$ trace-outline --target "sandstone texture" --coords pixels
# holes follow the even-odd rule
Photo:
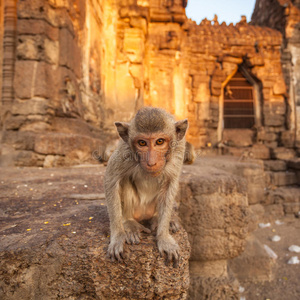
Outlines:
[[[180,192],[178,196],[179,203],[178,212],[183,226],[188,234],[192,250],[190,260],[190,280],[189,299],[239,299],[238,282],[228,269],[228,261],[233,258],[238,256],[245,250],[246,238],[253,227],[254,220],[248,205],[246,179],[216,168],[215,160],[205,159],[200,159],[193,165],[184,168],[180,184]]]
[[[8,0],[0,5],[3,16],[0,25],[4,33],[0,36],[1,50],[1,126],[1,165],[50,166],[72,165],[84,162],[95,163],[95,157],[102,160],[117,138],[113,122],[118,121],[128,121],[142,105],[162,106],[178,118],[188,118],[190,123],[188,138],[197,148],[215,147],[226,153],[241,155],[250,148],[254,157],[260,159],[271,159],[276,147],[294,148],[298,142],[298,105],[298,48],[299,5],[297,1],[258,0],[251,23],[243,17],[236,25],[219,23],[217,16],[212,20],[203,20],[199,25],[187,18],[185,12],[187,1],[132,0],[82,1],[25,0],[17,2]],[[252,87],[254,111],[254,126],[246,129],[224,129],[224,94],[226,85],[237,72],[243,76]],[[30,143],[25,142],[30,134]]]
[[[104,167],[95,165],[82,165],[66,168],[2,168],[0,176],[1,202],[0,244],[1,268],[0,274],[1,290],[1,299],[55,299],[59,298],[106,299],[239,299],[239,282],[264,282],[273,279],[276,269],[276,262],[267,256],[261,243],[250,233],[257,228],[257,222],[271,221],[280,216],[292,216],[298,214],[300,194],[297,187],[287,186],[267,189],[263,197],[257,202],[248,203],[248,196],[255,197],[254,191],[260,191],[264,165],[262,161],[240,161],[232,157],[202,157],[193,164],[183,168],[177,200],[177,210],[183,229],[174,235],[180,246],[180,261],[179,268],[165,265],[165,259],[159,256],[154,234],[144,234],[140,245],[125,245],[126,257],[123,263],[112,263],[105,257],[109,241],[109,222],[106,210],[103,188]]]
[[[165,259],[159,256],[154,235],[143,235],[140,245],[126,245],[126,258],[123,263],[111,262],[106,256],[109,239],[109,223],[103,191],[103,167],[85,167],[69,169],[2,169],[0,177],[1,200],[0,251],[0,299],[118,299],[186,299],[189,285],[189,274],[188,261],[190,248],[186,232],[182,230],[173,235],[180,247],[180,259],[178,268],[165,264]]]
[[[238,256],[244,251],[248,234],[255,228],[256,222],[248,205],[246,179],[214,167],[216,161],[209,159],[203,159],[183,169],[177,201],[177,210],[183,229],[174,235],[180,246],[180,261],[179,268],[165,265],[165,259],[159,256],[153,234],[144,234],[140,245],[126,245],[126,257],[123,263],[112,263],[105,257],[109,241],[109,222],[106,210],[103,188],[104,166],[81,166],[69,168],[3,168],[0,179],[2,220],[1,229],[1,299],[39,299],[42,294],[45,299],[65,298],[104,299],[188,299],[239,299],[238,282],[228,267],[229,260]]]

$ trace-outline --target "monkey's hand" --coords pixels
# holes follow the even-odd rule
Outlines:
[[[126,237],[126,233],[124,232],[120,232],[114,236],[111,237],[110,246],[109,244],[107,256],[112,260],[110,261],[114,261],[116,260],[120,262],[124,259],[124,250],[123,250]]]
[[[157,239],[158,249],[161,256],[164,257],[165,252],[167,256],[167,264],[169,264],[173,259],[174,265],[174,267],[178,267],[179,257],[179,247],[178,245],[171,235],[166,235],[168,236],[161,237],[157,237]]]
[[[126,242],[129,244],[139,244],[141,236],[141,232],[150,233],[151,233],[151,230],[145,227],[136,221],[134,220],[126,220],[123,224],[125,230],[126,236]]]
[[[181,224],[178,216],[174,215],[171,220],[170,223],[170,232],[175,233],[180,230],[181,226]],[[157,216],[153,216],[151,220],[151,225],[150,227],[152,232],[155,232],[157,230],[158,224],[158,218]]]
[[[178,219],[174,219],[170,221],[170,231],[174,233],[176,233],[181,227],[180,221]]]

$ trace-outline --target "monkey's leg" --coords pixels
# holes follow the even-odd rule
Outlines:
[[[108,258],[109,256],[113,262],[116,259],[121,262],[124,257],[124,246],[126,235],[123,225],[122,218],[122,209],[120,195],[120,187],[118,183],[114,183],[111,187],[106,188],[106,196],[107,206],[110,222],[110,243],[108,249]]]
[[[145,227],[133,219],[129,219],[124,221],[123,224],[125,230],[126,236],[126,242],[129,244],[139,244],[141,236],[141,232],[150,233],[151,233],[151,230]]]
[[[170,226],[170,230],[172,233],[176,233],[181,228],[181,224],[179,218],[176,213],[173,213],[171,217]],[[155,216],[151,219],[150,224],[151,224],[150,227],[152,232],[155,232],[157,230],[158,224],[158,216]]]
[[[169,230],[174,199],[177,191],[178,185],[178,181],[174,181],[169,184],[166,191],[161,195],[161,199],[159,199],[158,208],[158,220],[157,239],[158,249],[162,257],[166,252],[167,258],[168,263],[174,260],[174,267],[178,266],[179,256],[179,247],[174,238],[170,235]]]

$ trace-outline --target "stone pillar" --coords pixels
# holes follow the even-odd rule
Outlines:
[[[14,74],[15,59],[16,39],[17,15],[17,6],[15,0],[8,0],[4,2],[3,26],[4,26],[3,40],[3,44],[2,71],[2,90],[1,99],[2,105],[11,104],[14,98],[13,82]],[[6,110],[1,110],[1,121]]]
[[[188,233],[192,250],[190,261],[190,282],[189,299],[238,299],[238,283],[228,270],[227,266],[228,260],[239,255],[244,251],[245,241],[248,231],[248,226],[250,219],[245,181],[243,179],[222,171],[212,168],[196,165],[185,167],[183,176],[181,180],[181,187],[179,213],[183,226]]]

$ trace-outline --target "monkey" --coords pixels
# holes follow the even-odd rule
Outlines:
[[[190,143],[186,141],[185,147],[184,164],[193,164],[196,158],[196,153],[193,145]]]
[[[173,261],[175,267],[179,263],[179,246],[169,232],[173,207],[179,184],[179,179],[185,155],[185,136],[188,126],[188,120],[184,119],[176,122],[173,116],[161,108],[145,107],[139,110],[135,116],[129,123],[121,122],[114,122],[120,137],[118,146],[109,159],[105,175],[105,192],[110,225],[110,243],[108,249],[108,257],[113,261],[121,261],[125,258],[124,251],[124,244],[139,244],[142,232],[151,233],[150,229],[141,224],[142,221],[149,221],[152,229],[157,227],[156,236],[157,244],[160,255],[166,257],[167,264]],[[179,227],[173,223],[172,230],[176,231]]]

